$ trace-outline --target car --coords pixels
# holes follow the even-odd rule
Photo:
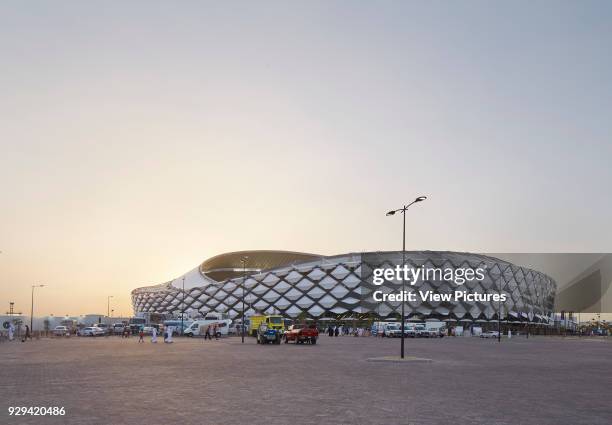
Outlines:
[[[480,338],[498,338],[499,334],[499,332],[497,331],[487,331],[480,334]]]
[[[266,323],[261,323],[257,331],[257,344],[266,344],[270,343],[275,344],[280,344],[281,338],[281,330],[277,329],[270,328]]]
[[[111,332],[112,331],[110,326],[104,323],[99,323],[94,325],[94,327],[96,327],[102,330],[103,331],[103,335],[110,334]]]
[[[305,343],[316,344],[319,334],[318,329],[313,325],[309,326],[299,325],[291,325],[288,329],[284,334],[284,342],[287,343],[294,340],[296,344],[303,344]]]
[[[387,323],[385,324],[384,324],[382,330],[383,328],[382,336],[385,337],[390,337],[394,338],[397,337],[401,337],[401,325],[396,323]]]
[[[404,328],[404,336],[406,337],[415,338],[417,335],[417,331],[414,325],[410,324],[406,324]]]
[[[56,336],[69,336],[70,334],[70,330],[65,326],[56,326],[53,331],[53,335]]]
[[[137,335],[144,326],[145,325],[135,324],[130,324],[129,326],[129,330],[131,335]]]
[[[146,335],[150,335],[152,334],[153,326],[148,325],[143,327],[143,333]]]
[[[445,334],[445,328],[426,328],[420,330],[420,335],[416,335],[418,336],[428,338],[434,338],[443,337]]]
[[[421,327],[416,329],[416,336],[420,338],[428,338],[431,336],[429,330],[423,327]]]
[[[228,335],[240,335],[241,333],[241,331],[239,327],[238,326],[240,325],[232,324],[228,327]]]
[[[104,330],[96,326],[92,326],[90,327],[86,327],[78,331],[78,335],[81,336],[93,336],[91,337],[98,336],[102,336],[106,333],[105,332]]]
[[[116,323],[112,325],[112,333],[116,335],[122,335],[125,330],[126,326],[124,323]]]

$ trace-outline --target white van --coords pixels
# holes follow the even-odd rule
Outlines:
[[[208,313],[204,318],[193,321],[190,326],[185,329],[184,334],[186,336],[204,336],[209,326],[217,325],[217,336],[227,336],[228,334],[229,328],[232,323],[227,314],[219,313]]]
[[[425,327],[429,333],[429,337],[443,337],[446,333],[446,323],[444,322],[439,321],[435,320],[429,320],[425,322]]]
[[[401,323],[397,323],[393,322],[395,323],[386,323],[383,327],[383,332],[382,336],[385,337],[390,337],[392,338],[397,337],[401,337],[402,332],[401,329]]]

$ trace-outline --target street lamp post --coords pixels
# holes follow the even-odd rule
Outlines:
[[[32,336],[33,332],[33,322],[34,302],[34,289],[38,287],[42,287],[46,286],[43,284],[38,284],[40,285],[32,285],[31,302],[31,313],[30,332],[30,337]]]
[[[502,308],[501,301],[501,276],[500,279],[499,288],[498,295],[499,293],[498,310],[498,343],[501,343],[501,312]]]
[[[180,334],[183,335],[184,325],[185,302],[185,278],[183,275],[182,282],[182,303],[181,308],[181,330]]]
[[[107,296],[107,318],[111,317],[110,316],[110,299],[114,297],[111,295],[109,296]]]
[[[400,211],[403,215],[403,232],[402,255],[402,270],[405,266],[405,255],[406,251],[405,247],[406,241],[406,212],[409,207],[415,203],[422,202],[428,198],[425,196],[418,196],[415,200],[399,209],[387,212],[386,216],[391,216]],[[402,293],[401,316],[401,359],[404,359],[405,347],[405,298],[404,300],[405,292],[405,279],[402,279]]]
[[[241,343],[244,343],[245,323],[245,294],[246,272],[246,265],[248,260],[248,256],[243,256],[241,260],[243,267],[242,291],[242,312],[241,335]]]

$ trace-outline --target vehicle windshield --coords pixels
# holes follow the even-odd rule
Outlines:
[[[271,317],[270,319],[270,323],[275,324],[281,324],[282,322],[282,318],[280,317]]]
[[[387,325],[387,329],[390,330],[398,330],[399,328],[399,326],[395,325]]]

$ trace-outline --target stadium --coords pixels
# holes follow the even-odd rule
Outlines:
[[[183,313],[191,317],[203,315],[211,311],[228,314],[230,318],[241,317],[244,299],[245,316],[261,313],[282,315],[288,318],[334,318],[384,319],[399,317],[402,302],[375,302],[371,295],[374,289],[385,292],[398,291],[398,283],[386,281],[383,285],[373,286],[372,271],[377,268],[401,265],[404,259],[401,251],[357,253],[328,256],[297,252],[258,250],[226,253],[208,259],[192,270],[177,278],[162,284],[137,288],[132,291],[132,301],[135,314],[146,312],[178,316]],[[501,259],[480,254],[440,251],[406,251],[404,264],[414,268],[437,267],[448,269],[468,268],[485,270],[485,274],[478,279],[466,282],[460,289],[473,292],[503,294],[506,302],[435,301],[419,299],[405,303],[405,314],[409,319],[423,320],[432,319],[452,321],[480,322],[491,321],[501,318],[518,322],[546,324],[552,320],[557,285],[551,277],[539,271],[516,265]],[[458,288],[454,282],[442,279],[420,280],[416,285],[418,290],[451,293]]]

